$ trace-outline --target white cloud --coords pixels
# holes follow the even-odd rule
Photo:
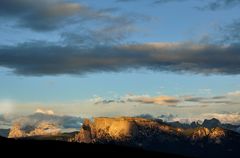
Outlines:
[[[49,115],[54,115],[55,114],[53,110],[45,110],[38,108],[35,112],[35,113],[39,113]]]

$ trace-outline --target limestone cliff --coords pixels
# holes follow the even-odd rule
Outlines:
[[[93,123],[89,120],[85,120],[83,125],[81,129],[80,130],[79,134],[76,135],[75,140],[79,142],[90,143],[102,141],[120,141],[118,142],[135,139],[141,136],[142,137],[144,136],[149,137],[159,133],[169,133],[180,134],[181,130],[181,129],[177,128],[173,128],[169,125],[161,124],[156,121],[140,118],[120,117],[118,118],[94,118]]]
[[[165,141],[177,143],[183,141],[200,141],[204,139],[208,139],[215,142],[219,143],[221,139],[225,136],[225,131],[220,128],[207,129],[209,128],[201,127],[190,129],[176,128],[172,126],[157,120],[153,120],[141,118],[122,117],[116,118],[105,118],[94,118],[93,122],[87,119],[84,122],[82,127],[79,132],[72,141],[87,143],[99,143],[112,142],[116,143],[125,142],[137,144],[145,144],[151,142],[167,142]]]

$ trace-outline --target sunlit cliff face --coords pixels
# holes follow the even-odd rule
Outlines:
[[[226,136],[224,129],[220,128],[215,128],[209,129],[204,127],[184,129],[182,128],[176,128],[161,121],[138,118],[121,117],[119,118],[95,118],[93,122],[87,119],[80,130],[79,134],[77,134],[74,141],[87,143],[91,143],[105,141],[117,141],[117,142],[133,140],[141,141],[146,140],[146,141],[153,140],[156,138],[161,140],[160,141],[168,139],[171,140],[175,140],[172,138],[189,140],[194,141],[200,141],[203,139],[208,139],[214,143],[220,143],[222,138]]]
[[[117,139],[123,137],[129,137],[135,134],[137,129],[136,130],[136,126],[135,122],[132,121],[134,120],[128,120],[121,118],[113,119],[115,118],[95,118],[94,120],[95,126],[95,130],[97,131],[101,130],[106,131],[108,131],[109,135],[112,137]]]

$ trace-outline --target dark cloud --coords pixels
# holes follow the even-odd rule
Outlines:
[[[212,97],[193,97],[185,98],[184,101],[189,102],[193,102],[203,104],[234,104],[234,102],[230,100],[229,99],[227,96],[216,96]]]
[[[162,4],[174,2],[180,2],[189,1],[187,0],[151,0],[153,3],[158,4]],[[135,1],[136,2],[140,0],[115,0],[118,2],[134,2]]]
[[[228,97],[224,96],[216,96],[214,97],[210,98],[212,99],[226,99]]]
[[[100,100],[102,101],[98,101],[93,104],[105,104],[118,103],[127,103],[123,100]]]
[[[202,7],[198,7],[198,9],[203,10],[211,10],[213,11],[221,9],[227,9],[238,6],[240,5],[240,0],[215,0],[211,1],[206,5]]]
[[[46,0],[40,0],[42,1],[34,0],[1,0],[0,3],[0,15],[8,17],[16,18],[18,25],[25,27],[30,28],[37,31],[46,31],[55,29],[59,27],[70,17],[75,15],[79,12],[86,9],[76,3],[65,2],[61,0],[50,1]]]
[[[204,97],[190,97],[186,99],[185,100],[185,101],[192,102],[199,102],[205,99]]]
[[[235,19],[232,23],[225,26],[221,28],[220,27],[220,31],[223,35],[222,38],[222,42],[225,43],[239,43],[240,41],[240,19]]]
[[[96,46],[87,48],[83,48],[71,45],[61,46],[54,44],[39,42],[35,42],[31,43],[26,43],[15,46],[2,46],[0,49],[0,66],[12,69],[16,74],[36,76],[41,75],[79,74],[82,74],[94,72],[117,72],[125,70],[145,68],[157,71],[184,72],[206,74],[220,74],[235,75],[240,73],[240,46],[238,45],[223,46],[215,45],[197,45],[189,43],[185,44],[156,43],[154,44],[140,44],[99,47]]]
[[[182,1],[178,0],[155,0],[154,3],[157,4],[161,4],[173,2],[184,2],[189,0],[180,0]]]
[[[18,26],[29,28],[35,31],[49,31],[57,29],[62,28],[70,24],[79,24],[83,25],[82,23],[86,21],[98,21],[102,20],[109,23],[114,22],[118,22],[120,16],[114,16],[110,13],[114,12],[118,9],[114,8],[99,9],[99,10],[88,7],[76,2],[72,2],[67,0],[52,0],[54,1],[44,0],[39,1],[37,0],[0,0],[0,16],[3,17],[12,18],[16,20]]]

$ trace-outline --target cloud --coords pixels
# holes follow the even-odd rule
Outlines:
[[[136,102],[146,104],[151,104],[164,105],[169,106],[178,104],[180,101],[179,99],[174,97],[168,96],[159,96],[155,97],[145,96],[141,96],[129,95],[124,98],[129,102]]]
[[[158,4],[162,4],[174,2],[180,2],[189,1],[187,0],[180,0],[182,1],[178,0],[152,0],[153,3]],[[118,2],[136,2],[140,0],[138,0],[115,0]]]
[[[139,95],[130,94],[117,98],[109,99],[105,99],[101,97],[94,97],[96,98],[90,100],[92,103],[97,104],[110,104],[108,105],[115,104],[121,105],[125,104],[134,103],[144,104],[142,105],[151,104],[160,105],[174,107],[197,107],[201,106],[204,107],[212,105],[236,105],[240,103],[240,100],[236,97],[240,96],[239,90],[234,92],[230,92],[224,95],[218,96],[207,97],[205,96],[163,96],[165,95],[159,96]]]
[[[189,1],[187,0],[180,0],[182,1],[176,0],[155,0],[154,3],[157,4],[163,4],[173,2],[180,2]]]
[[[219,120],[224,123],[239,124],[240,124],[240,113],[204,113],[206,114],[202,114],[198,117],[201,118],[209,119],[211,118],[215,118]]]
[[[170,96],[160,96],[154,97],[146,95],[129,95],[129,94],[120,98],[114,99],[112,99],[108,100],[101,97],[98,97],[90,100],[94,102],[94,104],[125,104],[135,102],[133,103],[147,104],[151,104],[162,105],[171,106],[176,105],[181,102],[179,98],[174,97]]]
[[[227,9],[238,6],[240,5],[240,1],[238,0],[215,0],[211,1],[206,5],[202,7],[197,7],[201,10],[211,10],[213,11],[221,9]]]
[[[233,92],[229,92],[228,95],[231,96],[236,97],[240,97],[240,91],[235,91]]]
[[[193,97],[195,96],[184,97],[184,101],[187,102],[195,103],[206,104],[232,104],[234,103],[232,99],[231,101],[230,97],[229,99],[227,95],[223,96],[219,96],[209,97]]]
[[[43,127],[38,125],[54,125],[55,128],[60,129],[63,131],[71,130],[75,131],[79,130],[82,124],[83,120],[83,118],[72,116],[62,116],[54,114],[52,110],[45,110],[37,109],[35,113],[30,115],[18,117],[13,120],[13,124],[17,124],[19,126],[24,129],[25,128],[30,127],[34,128],[41,127]]]
[[[132,69],[132,70],[144,68],[156,71],[164,71],[181,73],[185,72],[197,74],[216,74],[235,75],[240,74],[240,45],[234,45],[225,46],[215,45],[201,45],[189,43],[154,43],[111,46],[95,46],[87,48],[84,48],[73,45],[60,46],[56,44],[47,43],[38,41],[40,42],[25,43],[14,46],[4,46],[0,47],[0,66],[12,69],[14,73],[24,75],[36,76],[47,75],[76,74],[83,74],[97,72],[117,72]]]
[[[129,17],[127,18],[121,17],[117,17],[115,22],[103,26],[98,26],[98,28],[91,29],[89,28],[85,28],[77,32],[65,32],[61,34],[61,38],[63,39],[64,44],[77,45],[77,46],[86,47],[98,45],[106,46],[110,46],[119,44],[125,42],[123,41],[129,37],[133,32],[137,32],[134,26],[134,21],[137,19],[133,19]]]
[[[9,118],[4,115],[0,114],[0,129],[8,129],[11,125],[12,121],[13,120]]]
[[[7,17],[11,17],[17,19],[19,25],[30,28],[37,31],[45,31],[52,30],[58,27],[62,26],[62,25],[68,18],[73,16],[87,9],[77,3],[65,2],[62,0],[56,0],[52,1],[44,0],[39,1],[37,0],[1,0],[0,5],[0,15]]]
[[[240,1],[238,0],[199,0],[200,2],[204,4],[205,2],[205,5],[194,7],[200,10],[209,10],[214,11],[222,9],[227,9],[235,7],[240,5]],[[179,3],[191,1],[191,0],[147,0],[155,4],[159,4],[160,5],[170,3]],[[137,2],[140,0],[115,0],[118,2]],[[146,0],[141,0],[144,1],[148,1]],[[193,1],[195,0],[192,0]]]
[[[50,31],[65,27],[66,26],[72,24],[78,24],[80,23],[83,27],[83,22],[90,21],[103,21],[107,23],[111,23],[118,22],[119,18],[123,19],[125,17],[117,16],[119,15],[114,16],[108,13],[113,12],[117,9],[110,8],[97,10],[83,5],[78,2],[71,1],[67,0],[51,0],[53,1],[45,0],[40,1],[36,0],[0,0],[0,16],[3,18],[10,18],[18,24],[16,25],[22,27],[29,28],[35,31]]]
[[[240,19],[237,19],[233,20],[233,22],[220,28],[220,32],[222,33],[222,40],[221,40],[224,44],[224,42],[227,43],[239,43],[240,41]]]
[[[202,122],[206,119],[210,119],[215,118],[219,120],[223,123],[227,123],[239,125],[240,123],[240,113],[236,113],[232,112],[234,113],[204,113],[196,115],[189,117],[180,117],[176,115],[170,114],[163,114],[159,116],[156,117],[163,120],[163,121],[170,122],[174,122],[176,121],[184,123],[190,123],[195,121],[196,122]]]
[[[38,109],[34,112],[37,113],[49,115],[54,115],[54,112],[52,110],[48,110]]]

